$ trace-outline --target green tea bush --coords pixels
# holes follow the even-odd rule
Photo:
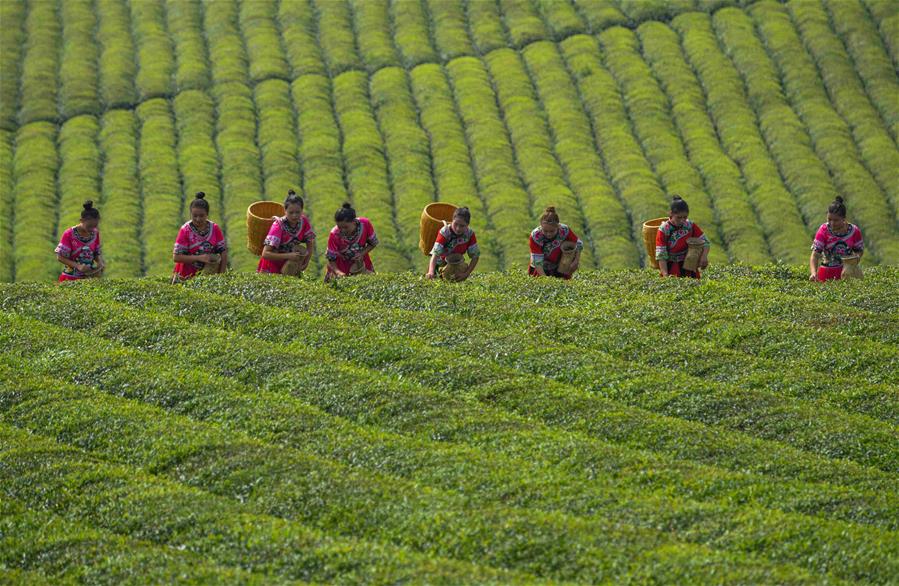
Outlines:
[[[173,86],[175,63],[173,44],[166,28],[165,15],[165,6],[159,2],[139,2],[130,4],[132,32],[135,42],[137,61],[137,72],[135,81],[139,97],[142,101],[158,97],[169,97],[173,92]]]
[[[627,213],[608,180],[598,153],[590,122],[586,115],[576,90],[571,85],[571,79],[556,45],[542,42],[532,44],[523,51],[523,56],[555,139],[555,147],[583,214],[587,242],[592,242],[592,251],[599,265],[606,268],[634,267],[638,264],[638,251],[630,237],[631,229]]]
[[[427,17],[434,44],[441,60],[446,61],[473,54],[473,49],[467,28],[468,24],[461,2],[445,2],[441,0],[424,0],[423,4]]]
[[[50,2],[37,2],[28,7],[24,30],[25,34],[20,77],[18,82],[19,98],[18,125],[22,126],[36,121],[57,121],[58,116],[57,103],[59,83],[57,79],[60,57],[61,25],[58,19],[55,4]]]
[[[97,120],[92,116],[84,115],[72,118],[61,127],[58,137],[59,157],[61,161],[59,168],[58,183],[59,192],[57,234],[61,235],[65,230],[79,223],[83,202],[88,199],[99,205],[101,198],[101,159],[97,141],[100,130]]]
[[[249,82],[259,82],[272,78],[287,79],[290,74],[290,69],[277,27],[276,18],[278,11],[278,3],[273,0],[255,0],[251,2],[241,2],[239,8],[239,20],[242,37],[247,50],[249,63]]]
[[[138,164],[138,121],[134,112],[127,110],[114,110],[105,114],[101,120],[98,144],[103,155],[103,168],[101,174],[102,199],[100,208],[102,217],[101,232],[107,266],[106,275],[112,277],[133,277],[143,275],[144,243],[141,238],[143,216]]]
[[[137,100],[135,81],[137,70],[134,42],[131,32],[130,14],[128,6],[120,0],[97,0],[95,4],[98,16],[98,27],[96,31],[96,39],[100,46],[99,63],[98,61],[100,93],[105,109],[132,107]]]
[[[348,70],[357,70],[362,69],[362,64],[358,54],[350,10],[348,2],[335,2],[327,0],[312,0],[317,18],[317,25],[318,39],[329,74],[333,77]]]
[[[700,14],[685,14],[674,19],[673,26],[680,36],[686,58],[696,72],[705,93],[709,112],[715,123],[726,152],[739,165],[774,258],[797,264],[806,259],[811,239],[811,232],[805,224],[795,200],[786,188],[780,170],[767,147],[745,92],[745,87],[732,63],[722,54],[708,17]]]
[[[64,119],[83,114],[100,114],[100,105],[98,93],[98,74],[97,70],[98,54],[98,47],[93,41],[97,24],[92,1],[76,0],[60,5],[59,15],[63,23],[62,36],[62,53],[60,58],[59,81],[60,116]]]
[[[0,5],[0,19],[5,24],[0,31],[0,69],[4,73],[0,78],[0,130],[11,131],[16,130],[19,91],[20,63],[23,47],[26,37],[24,26],[26,15],[26,4],[19,2],[11,2]]]
[[[175,125],[169,103],[161,98],[143,102],[137,111],[140,128],[139,153],[139,165],[143,214],[142,239],[145,250],[145,274],[162,276],[172,271],[171,253],[175,237],[182,222],[185,197],[193,198],[193,193],[183,194],[177,163]]]
[[[627,117],[622,97],[613,78],[601,61],[599,44],[595,38],[579,35],[561,42],[562,51],[568,69],[572,74],[582,100],[592,122],[597,146],[603,154],[609,177],[627,211],[631,224],[633,239],[642,244],[642,226],[645,221],[663,216],[668,208],[668,201],[639,144],[634,137],[631,124]],[[640,245],[641,257],[645,259],[645,250]]]
[[[203,32],[203,20],[202,7],[199,1],[183,2],[179,0],[166,0],[165,9],[167,27],[172,37],[175,55],[175,90],[180,93],[189,90],[203,90],[208,88],[211,80],[209,66],[208,52]]]
[[[55,258],[54,250],[56,246],[56,203],[53,196],[56,190],[55,169],[58,165],[58,156],[56,148],[57,130],[54,124],[47,122],[40,122],[21,127],[16,134],[14,156],[12,162],[15,181],[13,215],[17,222],[12,226],[15,245],[13,252],[17,280],[44,280],[54,278],[60,265]]]
[[[392,30],[389,18],[389,12],[388,0],[350,0],[353,14],[353,25],[361,56],[367,70],[373,74],[381,68],[400,65],[400,60],[391,35]]]

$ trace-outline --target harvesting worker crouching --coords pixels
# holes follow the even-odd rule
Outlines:
[[[282,273],[295,276],[306,270],[315,252],[315,235],[308,218],[304,213],[304,199],[290,189],[284,203],[285,215],[274,220],[264,241],[264,246],[257,269],[258,273]]]
[[[335,220],[336,224],[329,234],[326,256],[328,260],[327,272],[324,279],[326,283],[336,278],[374,272],[373,264],[370,257],[370,253],[379,243],[375,230],[370,220],[364,217],[357,217],[355,209],[349,203],[345,203],[335,214]]]
[[[204,192],[197,192],[196,197],[190,204],[191,219],[180,228],[174,245],[173,254],[174,268],[173,283],[190,279],[200,272],[223,273],[228,267],[227,243],[220,227],[208,219],[210,208]]]
[[[440,276],[457,281],[463,281],[469,277],[478,263],[480,252],[475,233],[470,227],[471,216],[469,208],[461,207],[454,210],[452,222],[444,226],[438,232],[432,250],[427,277],[431,279]],[[467,253],[470,259],[470,263],[466,268],[461,258]],[[454,268],[461,265],[458,271]]]
[[[658,227],[655,255],[661,276],[701,278],[701,269],[707,268],[710,244],[700,227],[688,219],[689,205],[679,196],[674,196],[670,204],[669,218]]]
[[[533,276],[547,276],[565,279],[570,279],[579,266],[580,255],[583,248],[583,242],[567,225],[560,222],[560,218],[554,207],[550,206],[546,208],[540,219],[540,225],[531,232],[529,239],[530,255],[529,274]]]
[[[864,252],[864,243],[861,231],[857,226],[846,221],[847,210],[842,197],[838,197],[828,206],[827,222],[820,226],[814,238],[810,260],[810,281],[824,281],[845,278],[851,276],[862,276],[858,264]]]
[[[87,200],[83,205],[79,224],[65,230],[55,250],[58,261],[64,265],[58,281],[63,282],[99,276],[105,268],[105,262],[103,258],[99,229],[100,215],[99,210],[93,207],[93,201]]]

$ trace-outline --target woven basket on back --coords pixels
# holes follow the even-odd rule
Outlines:
[[[658,262],[655,257],[656,243],[656,239],[659,228],[668,218],[657,218],[643,223],[642,234],[647,255],[648,255],[648,264],[657,269],[659,268]]]
[[[268,201],[260,201],[252,204],[248,207],[247,214],[247,247],[249,251],[258,256],[261,256],[264,246],[264,241],[276,216],[283,216],[285,212],[284,207],[281,203]]]
[[[420,235],[419,248],[422,253],[427,256],[430,254],[439,231],[446,223],[452,222],[453,214],[457,208],[454,204],[442,203],[432,203],[426,206],[422,212],[420,223]]]

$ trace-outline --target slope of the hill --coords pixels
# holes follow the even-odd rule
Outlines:
[[[552,204],[587,241],[587,266],[634,267],[644,261],[638,230],[644,220],[663,215],[672,193],[684,195],[714,244],[713,262],[802,262],[828,203],[839,193],[867,237],[869,263],[895,263],[899,257],[899,4],[891,0],[678,0],[141,0],[33,0],[0,2],[0,281],[52,279],[54,239],[76,220],[83,199],[96,200],[104,215],[103,233],[112,276],[162,275],[170,270],[173,235],[186,216],[185,199],[203,189],[232,243],[234,268],[249,271],[256,260],[243,248],[245,207],[259,198],[281,199],[291,186],[305,194],[314,227],[324,236],[334,210],[347,199],[374,221],[383,244],[374,257],[381,270],[421,269],[425,259],[416,251],[418,217],[424,204],[437,199],[470,206],[484,250],[484,268],[502,269],[526,255],[524,241],[544,206]]]
[[[0,574],[15,582],[34,584],[41,580],[251,582],[473,583],[547,581],[669,583],[888,583],[899,574],[899,386],[899,271],[871,269],[865,281],[810,284],[795,269],[712,269],[701,283],[661,279],[643,272],[591,272],[570,283],[499,274],[478,276],[460,287],[407,275],[382,275],[325,286],[317,282],[234,274],[172,287],[162,279],[0,285]]]

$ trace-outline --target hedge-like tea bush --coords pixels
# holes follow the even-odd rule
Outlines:
[[[0,69],[4,73],[0,77],[0,130],[9,131],[14,131],[16,127],[19,91],[20,63],[24,42],[26,38],[24,27],[26,12],[26,4],[21,2],[5,2],[0,5],[0,19],[4,24],[0,30]]]
[[[669,202],[633,134],[630,122],[627,117],[622,97],[613,78],[601,61],[599,45],[595,38],[584,36],[575,36],[564,41],[561,45],[567,68],[571,71],[579,93],[592,122],[597,145],[602,154],[608,174],[629,215],[635,240],[642,244],[642,223],[665,214]],[[645,251],[641,245],[641,257],[645,259]]]
[[[276,0],[255,0],[251,2],[241,2],[239,8],[239,18],[241,33],[248,53],[250,82],[257,82],[274,77],[284,79],[288,78],[290,70],[280,37],[276,22],[278,8]]]
[[[50,2],[38,2],[29,5],[25,27],[25,35],[19,85],[19,102],[18,122],[20,126],[36,121],[56,121],[58,117],[57,100],[59,83],[57,77],[60,58],[61,28],[57,15],[55,4]]]
[[[135,81],[139,97],[142,101],[157,97],[167,97],[173,93],[174,88],[173,84],[175,67],[175,60],[173,44],[166,27],[165,16],[165,6],[160,2],[130,2],[132,32],[135,42],[137,61],[137,73]]]
[[[13,227],[14,257],[17,280],[40,280],[51,279],[56,275],[59,265],[55,258],[56,219],[57,205],[54,195],[56,191],[55,170],[59,164],[56,147],[57,129],[51,122],[37,122],[20,128],[16,134],[13,162],[13,175],[15,182],[13,216],[16,220]]]
[[[315,21],[315,13],[307,0],[298,0],[291,2],[280,2],[278,7],[277,24],[287,58],[294,77],[312,73],[324,74],[326,70],[321,51],[316,38]]]
[[[203,32],[203,20],[202,7],[199,1],[183,2],[179,0],[166,0],[165,6],[167,27],[171,35],[174,46],[176,67],[174,83],[176,92],[188,90],[202,90],[207,88],[211,81],[207,48]]]
[[[56,234],[60,235],[67,229],[79,223],[84,200],[92,200],[99,207],[101,200],[101,159],[97,141],[100,130],[99,122],[92,116],[83,115],[68,120],[61,128],[57,139],[60,161],[58,180],[59,199],[58,206],[58,222],[56,228]]]
[[[744,186],[739,167],[726,155],[718,138],[714,124],[705,107],[705,99],[701,85],[684,58],[676,33],[660,23],[648,23],[640,26],[637,32],[641,42],[642,54],[670,101],[674,120],[692,164],[699,170],[713,200],[721,232],[732,260],[752,265],[768,263],[771,258],[765,236],[757,221],[747,220],[758,217]]]
[[[392,38],[392,29],[389,17],[389,12],[388,0],[350,0],[353,16],[353,27],[361,56],[367,70],[372,73],[384,67],[400,65],[400,60]]]
[[[223,225],[222,195],[219,186],[219,163],[214,140],[215,128],[215,104],[207,94],[194,90],[188,90],[180,93],[172,102],[177,133],[177,159],[182,186],[182,208],[179,215],[184,222],[188,219],[188,201],[199,191],[204,191],[211,207],[211,220]]]
[[[547,39],[550,35],[534,5],[526,0],[501,0],[499,4],[503,20],[508,30],[510,39],[515,48],[521,49],[527,44],[540,40]]]
[[[362,64],[357,51],[351,14],[349,4],[345,1],[311,0],[317,17],[317,25],[318,39],[329,74],[334,76],[351,69],[362,69]]]
[[[134,112],[126,110],[114,110],[106,113],[100,123],[101,128],[98,142],[102,153],[103,167],[101,175],[102,188],[101,227],[103,253],[107,263],[106,277],[134,277],[143,275],[144,243],[141,238],[143,217],[141,193],[138,172],[138,121]]]
[[[461,2],[447,2],[440,0],[422,0],[429,20],[429,29],[433,37],[433,41],[440,58],[445,61],[473,54],[473,50],[467,29],[468,24]]]
[[[853,141],[847,124],[835,111],[815,73],[815,66],[804,50],[794,28],[789,25],[789,17],[784,7],[761,2],[752,9],[755,23],[764,34],[774,59],[782,70],[786,94],[808,128],[817,156],[825,163],[852,211],[851,216],[862,226],[865,236],[871,240],[874,247],[889,257],[891,248],[895,250],[895,238],[892,228],[894,215],[884,194],[897,191],[886,184],[877,182],[878,175],[873,175],[865,166]],[[822,210],[826,210],[828,201],[821,201],[816,204],[817,212],[812,214],[813,226],[822,224]],[[899,171],[893,170],[884,178],[887,182],[899,179]],[[800,170],[806,171],[812,165],[807,165]]]
[[[95,3],[98,16],[98,27],[96,31],[96,39],[100,46],[99,63],[98,61],[100,92],[105,109],[131,107],[137,100],[135,81],[137,66],[134,44],[131,32],[130,13],[127,5],[119,0],[97,0]]]
[[[432,39],[428,19],[422,2],[403,2],[395,0],[389,0],[389,15],[392,33],[392,38],[400,54],[404,68],[410,68],[425,63],[432,62],[437,59],[437,54],[432,44]]]
[[[630,237],[631,229],[627,214],[605,174],[602,162],[598,154],[590,122],[586,115],[576,90],[572,87],[569,73],[556,45],[549,43],[533,43],[522,52],[555,140],[555,148],[584,216],[585,234],[592,243],[597,263],[609,269],[638,266],[638,251]]]
[[[12,282],[14,278],[14,242],[13,238],[15,201],[14,165],[13,149],[15,138],[15,133],[0,128],[0,282]]]
[[[100,114],[100,105],[98,93],[98,49],[93,36],[97,26],[92,0],[75,0],[60,5],[60,17],[63,23],[62,36],[62,51],[59,74],[60,80],[60,116],[64,119],[83,114]]]
[[[143,103],[137,110],[140,127],[139,162],[143,216],[142,238],[145,249],[144,272],[148,275],[168,275],[172,269],[171,253],[174,241],[182,221],[185,198],[193,199],[193,193],[183,194],[177,163],[175,127],[171,109],[167,100],[153,99]]]
[[[798,264],[806,259],[812,234],[802,218],[797,203],[785,186],[781,173],[764,140],[755,115],[747,98],[744,85],[733,65],[721,51],[708,17],[700,14],[686,14],[673,19],[673,28],[679,33],[685,57],[696,72],[705,92],[708,110],[716,125],[721,140],[728,155],[739,165],[774,258]]]
[[[621,28],[614,28],[599,36],[605,64],[617,83],[625,104],[637,138],[647,158],[664,187],[667,195],[679,194],[686,199],[690,206],[690,217],[700,225],[712,244],[709,257],[711,263],[725,262],[728,256],[719,234],[719,227],[713,203],[698,173],[688,162],[681,139],[670,118],[668,101],[637,49],[637,39],[632,31]]]
[[[504,261],[507,267],[512,263],[527,263],[526,237],[535,224],[528,196],[522,184],[515,165],[514,156],[507,131],[501,120],[495,97],[484,64],[476,59],[465,57],[451,62],[446,69],[447,75],[457,108],[465,130],[473,165],[478,178],[479,189],[491,211],[493,224],[502,238],[509,241]]]

